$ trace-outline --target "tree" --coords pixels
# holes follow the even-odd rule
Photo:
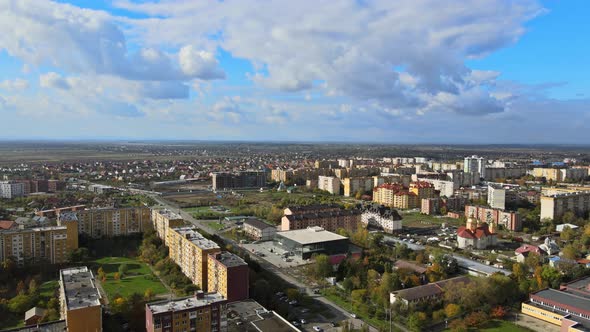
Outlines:
[[[21,280],[17,283],[16,292],[18,294],[25,294],[26,292],[26,288],[25,284],[23,280]]]
[[[497,319],[503,319],[507,313],[507,310],[502,306],[497,306],[493,308],[490,314],[491,317]]]
[[[461,312],[461,308],[459,305],[451,303],[450,303],[445,306],[444,311],[447,318],[451,318],[456,316],[460,314]]]
[[[29,309],[35,304],[36,300],[34,296],[27,295],[23,293],[16,296],[8,301],[8,308],[11,312],[19,314],[23,313],[27,310]]]
[[[36,279],[34,278],[33,277],[29,283],[28,289],[28,293],[31,295],[36,295],[38,291],[38,284]]]
[[[127,274],[128,270],[128,265],[127,263],[123,263],[119,265],[118,270],[119,273],[121,277],[123,277]]]
[[[115,272],[113,278],[114,276],[114,279],[118,281],[121,278],[119,272]]]
[[[86,247],[82,247],[76,249],[69,252],[68,256],[68,260],[71,262],[83,262],[88,260],[89,256],[89,251]]]
[[[106,282],[106,272],[105,274],[104,270],[102,266],[100,267],[99,267],[98,271],[97,271],[99,279],[104,282],[105,280]]]
[[[567,244],[562,250],[562,255],[564,258],[571,259],[576,259],[576,258],[578,251],[573,244]]]
[[[324,278],[329,277],[332,273],[333,271],[332,266],[329,261],[329,259],[327,255],[316,255],[314,259],[315,260],[314,267],[314,271],[316,278]]]
[[[526,278],[526,272],[525,272],[522,264],[520,263],[515,263],[517,264],[513,264],[512,268],[513,274],[516,280],[520,282]]]
[[[286,294],[290,301],[291,300],[299,300],[301,296],[300,292],[297,289],[293,288],[289,288],[286,290]]]
[[[426,319],[427,317],[425,313],[423,312],[417,312],[413,313],[409,316],[407,324],[411,331],[422,331],[422,330],[425,326]]]
[[[145,301],[151,301],[154,297],[154,293],[152,289],[151,288],[147,288],[144,293],[144,297]]]
[[[567,242],[571,241],[576,235],[576,231],[568,226],[567,227],[566,225],[560,234],[560,239]],[[568,213],[570,213],[569,210]]]

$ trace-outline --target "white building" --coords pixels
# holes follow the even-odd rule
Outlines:
[[[20,183],[13,181],[0,181],[0,197],[4,198],[11,199],[19,197],[23,197],[25,193],[25,187],[24,183]]]
[[[340,179],[336,177],[324,176],[319,176],[318,179],[318,189],[327,191],[331,193],[332,194],[340,194]]]
[[[362,224],[366,226],[372,226],[383,230],[384,232],[391,233],[402,229],[402,218],[399,214],[395,209],[388,208],[382,205],[373,204],[362,208],[361,220]]]
[[[464,172],[467,173],[475,173],[475,172],[479,173],[481,177],[485,178],[486,161],[483,157],[479,157],[475,155],[472,155],[474,156],[464,158]]]
[[[488,184],[487,203],[493,208],[500,209],[505,210],[506,190],[502,188],[499,188],[489,185]]]

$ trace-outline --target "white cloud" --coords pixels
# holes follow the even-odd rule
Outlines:
[[[19,78],[15,78],[17,79],[0,81],[0,89],[11,90],[25,90],[29,88],[29,84],[27,80]]]
[[[54,88],[66,90],[70,90],[71,86],[67,79],[65,79],[60,75],[54,72],[50,72],[45,74],[40,75],[39,79],[39,83],[41,87],[48,88]]]

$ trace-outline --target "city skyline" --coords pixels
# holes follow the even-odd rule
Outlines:
[[[588,68],[583,59],[590,49],[584,38],[590,30],[584,16],[590,6],[583,1],[474,1],[442,5],[438,2],[375,1],[219,2],[164,1],[160,3],[123,1],[4,1],[0,1],[0,26],[5,33],[0,39],[0,115],[6,125],[0,139],[83,139],[277,141],[330,142],[525,144],[578,144],[589,138],[590,126]]]

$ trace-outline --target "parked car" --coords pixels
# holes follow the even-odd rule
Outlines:
[[[298,327],[301,325],[298,321],[293,321],[291,322],[293,326]]]
[[[301,318],[300,321],[301,324],[306,324],[307,323],[305,319]]]
[[[357,315],[355,313],[351,313],[350,316],[353,318],[357,318]]]
[[[313,326],[313,330],[319,332],[323,331],[323,329],[321,327],[317,326]]]
[[[338,325],[336,323],[332,321],[331,323],[330,321],[330,324],[332,327],[336,327]]]

